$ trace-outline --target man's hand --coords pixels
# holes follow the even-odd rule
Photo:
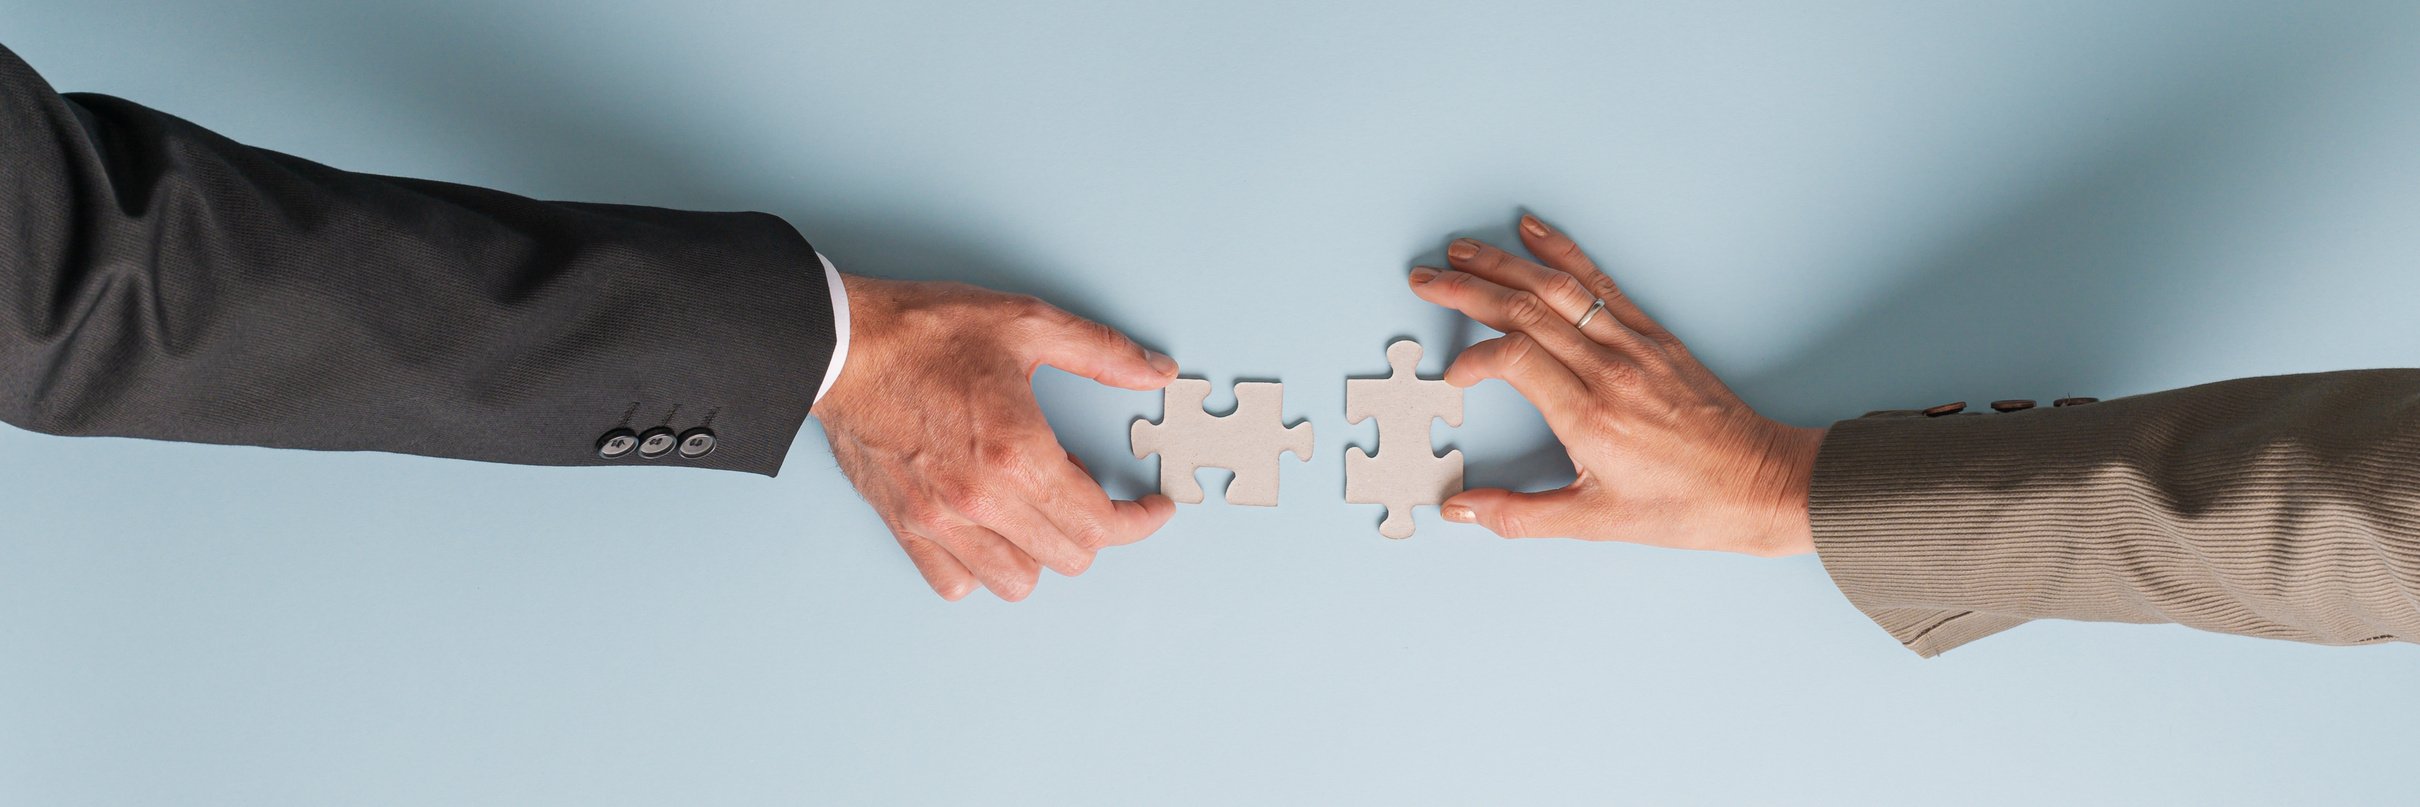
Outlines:
[[[850,350],[841,375],[815,408],[841,468],[883,519],[934,591],[954,602],[982,585],[1007,601],[1021,600],[1035,587],[1041,566],[1072,577],[1089,567],[1098,549],[1142,540],[1172,516],[1174,503],[1157,493],[1135,501],[1112,501],[1078,461],[1058,444],[1032,392],[1031,376],[1044,363],[1116,387],[1143,391],[1165,387],[1178,373],[1173,359],[1144,349],[1108,326],[1084,320],[1036,299],[952,283],[890,281],[844,275],[850,310]]]
[[[1643,313],[1569,238],[1526,215],[1518,229],[1534,263],[1473,239],[1456,240],[1447,249],[1451,270],[1417,267],[1409,279],[1417,296],[1464,313],[1504,334],[1463,351],[1444,378],[1462,388],[1492,377],[1505,380],[1538,408],[1574,460],[1578,480],[1564,489],[1534,493],[1475,488],[1448,499],[1440,509],[1447,520],[1478,523],[1505,537],[1563,536],[1773,556],[1811,552],[1813,545],[1806,506],[1808,479],[1825,431],[1789,426],[1760,416],[1691,355],[1678,339]],[[1600,297],[1606,304],[1583,328],[1576,325]]]

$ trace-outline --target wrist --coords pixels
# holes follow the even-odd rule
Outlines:
[[[1815,551],[1808,505],[1814,463],[1828,429],[1780,426],[1764,464],[1758,487],[1767,506],[1766,529],[1751,554],[1774,557],[1808,554]]]
[[[885,281],[844,273],[836,273],[848,298],[846,331],[849,335],[849,356],[816,406],[815,415],[826,420],[853,410],[859,400],[873,394],[870,388],[879,382],[882,374],[879,366],[886,360],[887,326],[893,319],[888,313],[896,306]]]

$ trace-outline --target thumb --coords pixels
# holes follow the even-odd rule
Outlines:
[[[1577,489],[1573,486],[1535,493],[1526,493],[1494,488],[1471,489],[1449,498],[1440,505],[1442,517],[1450,521],[1478,524],[1506,538],[1577,536],[1583,528],[1584,516]]]
[[[1037,361],[1115,387],[1138,390],[1151,390],[1165,387],[1178,373],[1178,364],[1168,356],[1145,349],[1114,328],[1051,307],[1045,326],[1032,343],[1033,355]]]

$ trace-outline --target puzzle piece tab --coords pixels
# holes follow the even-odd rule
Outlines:
[[[1199,467],[1227,468],[1235,474],[1226,491],[1226,500],[1234,505],[1275,506],[1279,498],[1279,453],[1292,452],[1301,462],[1310,460],[1314,451],[1313,426],[1307,422],[1283,426],[1282,384],[1270,382],[1240,382],[1234,387],[1238,405],[1232,414],[1222,417],[1209,416],[1203,407],[1212,386],[1205,379],[1178,378],[1165,389],[1163,421],[1136,420],[1129,431],[1132,450],[1138,460],[1159,453],[1162,492],[1178,503],[1201,503],[1205,495],[1194,474]]]
[[[1409,538],[1414,532],[1413,506],[1438,504],[1463,489],[1463,455],[1457,450],[1436,457],[1430,439],[1431,419],[1443,418],[1450,426],[1462,425],[1463,392],[1443,381],[1421,379],[1416,372],[1423,348],[1414,340],[1398,340],[1386,349],[1392,375],[1382,379],[1348,379],[1346,395],[1348,424],[1376,417],[1379,432],[1378,455],[1374,458],[1357,446],[1346,449],[1346,502],[1387,505],[1387,514],[1379,527],[1381,535],[1393,539]]]

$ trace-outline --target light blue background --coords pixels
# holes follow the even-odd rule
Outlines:
[[[2410,803],[2420,648],[2319,648],[2152,627],[2040,623],[1922,662],[1855,613],[1811,558],[1769,561],[1570,542],[1501,542],[1422,512],[1420,536],[1397,544],[1374,534],[1378,508],[1341,503],[1342,449],[1375,436],[1341,420],[1344,377],[1381,374],[1389,337],[1483,338],[1402,290],[1404,270],[1458,233],[1502,239],[1524,205],[1570,230],[1754,404],[1797,423],[1957,399],[2129,394],[2236,376],[2420,362],[2420,11],[2408,4],[2056,3],[1443,3],[425,2],[14,0],[0,6],[0,37],[62,88],[122,94],[253,143],[360,170],[456,180],[545,197],[778,212],[849,270],[1032,290],[1127,329],[1215,380],[1283,378],[1290,412],[1317,424],[1317,458],[1285,466],[1282,509],[1188,506],[1164,532],[1018,604],[934,599],[807,432],[780,479],[701,471],[543,468],[0,433],[0,805]],[[1533,411],[1498,384],[1472,393],[1467,427],[1438,434],[1468,452],[1474,482],[1551,485],[1560,462]],[[1064,438],[1126,493],[1154,468],[1124,455],[1126,423],[1158,400],[1049,374],[1041,389]]]

